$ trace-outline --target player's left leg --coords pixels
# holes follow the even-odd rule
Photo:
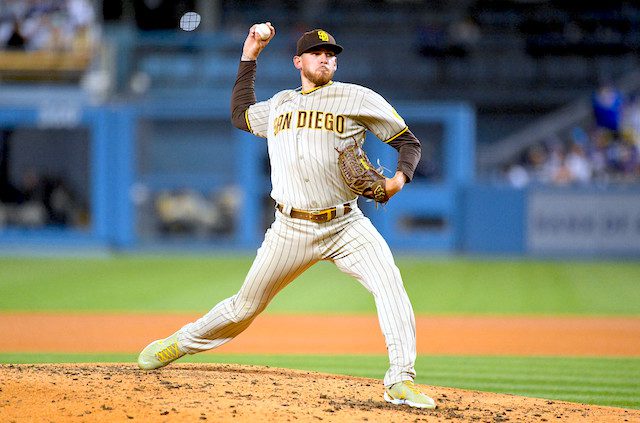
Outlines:
[[[355,277],[374,297],[381,329],[385,338],[389,356],[390,366],[384,377],[384,384],[386,388],[385,400],[397,404],[407,404],[415,407],[434,408],[435,404],[432,399],[421,393],[412,385],[415,377],[416,343],[415,318],[412,306],[403,284],[400,272],[395,263],[391,252],[385,240],[366,217],[358,210],[335,234],[329,245],[343,246],[334,252],[330,250],[325,251],[326,258],[334,261],[340,270]]]

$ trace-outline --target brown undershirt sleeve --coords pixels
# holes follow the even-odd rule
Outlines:
[[[408,183],[413,179],[414,172],[421,156],[421,146],[420,142],[408,128],[406,131],[388,143],[399,152],[397,170],[403,172],[406,177]]]
[[[237,128],[245,131],[250,132],[245,115],[245,111],[253,104],[257,103],[255,92],[256,61],[240,61],[237,78],[233,88],[231,99],[231,120],[233,125]]]

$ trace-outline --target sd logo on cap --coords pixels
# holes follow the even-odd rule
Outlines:
[[[338,45],[332,35],[321,29],[314,29],[316,30],[309,31],[303,34],[297,42],[296,49],[296,55],[299,56],[315,48],[322,47],[326,48],[332,51],[336,54],[339,54],[343,50],[342,46]]]

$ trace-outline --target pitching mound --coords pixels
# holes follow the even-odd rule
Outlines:
[[[382,398],[382,386],[379,380],[255,366],[192,364],[175,364],[159,371],[143,372],[131,364],[47,364],[43,365],[0,365],[0,414],[5,422],[36,421],[73,422],[101,421],[148,421],[161,422],[198,421],[275,422],[294,421],[305,422],[330,421],[417,422],[421,421],[440,422],[564,421],[623,422],[640,421],[640,411],[578,404],[438,387],[421,387],[436,400],[439,406],[437,410],[419,410],[387,404]]]

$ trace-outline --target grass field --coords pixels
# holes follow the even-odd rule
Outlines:
[[[422,260],[401,258],[398,262],[416,313],[429,314],[640,315],[640,262],[583,262],[446,259]],[[200,257],[122,257],[111,259],[0,259],[0,311],[19,310],[84,311],[203,311],[236,292],[251,264],[251,257],[210,258]],[[356,281],[342,274],[330,263],[320,263],[304,274],[277,296],[266,311],[274,313],[375,313],[373,299]]]
[[[450,259],[405,259],[397,260],[417,314],[594,315],[640,316],[640,262],[582,262]],[[251,258],[168,257],[122,257],[107,259],[0,259],[0,312],[33,311],[97,312],[101,311],[154,312],[202,312],[237,290],[251,262]],[[638,358],[482,357],[419,356],[417,363],[418,382],[446,386],[640,409],[640,351]],[[272,313],[370,314],[375,312],[372,297],[354,281],[338,272],[331,264],[321,263],[306,273],[278,296],[266,311]],[[277,356],[224,355],[208,353],[189,357],[185,361],[227,362],[265,365],[380,378],[388,359],[383,356]],[[48,354],[42,353],[0,354],[0,363],[134,361],[134,354]]]

